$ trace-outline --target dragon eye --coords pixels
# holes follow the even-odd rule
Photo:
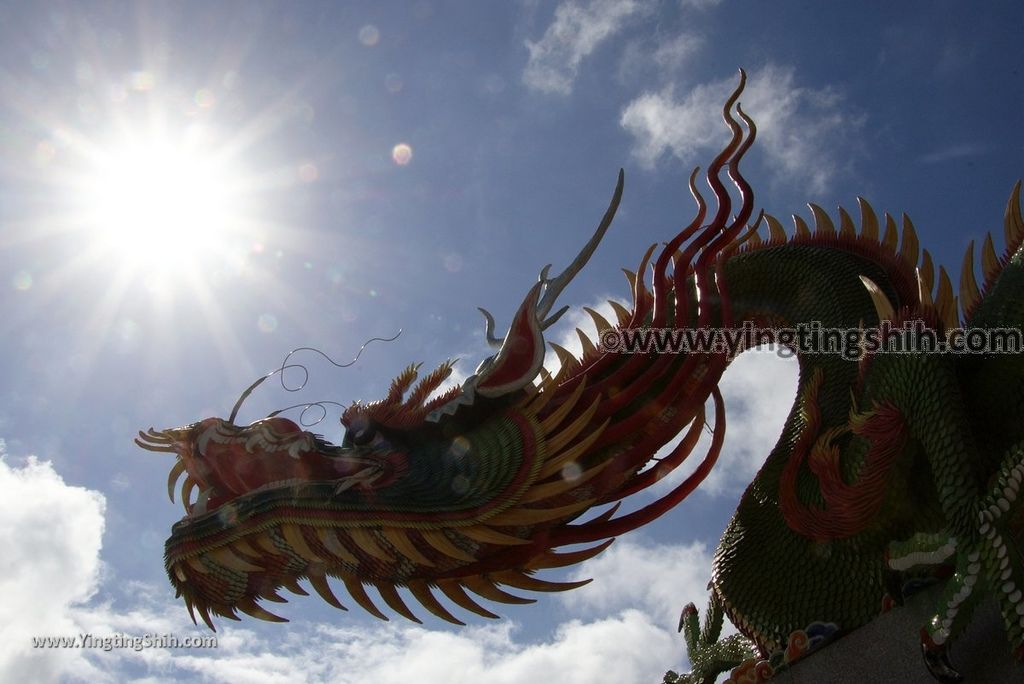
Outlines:
[[[358,446],[364,446],[372,442],[378,432],[376,427],[371,420],[359,426],[353,426],[349,431],[352,443]]]

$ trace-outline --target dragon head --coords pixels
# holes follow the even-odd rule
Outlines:
[[[167,484],[172,500],[179,477],[186,517],[174,525],[164,553],[168,576],[194,617],[196,611],[213,630],[212,614],[238,620],[238,612],[282,622],[258,602],[283,600],[278,589],[307,594],[298,582],[305,579],[326,601],[341,609],[327,578],[339,579],[355,602],[373,615],[387,619],[366,591],[373,588],[393,611],[417,622],[399,588],[440,618],[462,624],[437,598],[436,590],[457,606],[482,616],[497,617],[466,592],[501,603],[531,602],[501,587],[547,592],[568,589],[586,582],[553,583],[533,576],[537,570],[574,564],[601,552],[617,535],[653,520],[688,494],[707,473],[718,454],[724,434],[724,410],[716,384],[728,361],[723,354],[678,355],[618,354],[597,348],[581,331],[582,359],[553,344],[562,364],[555,377],[543,369],[544,333],[568,308],[552,311],[556,298],[593,253],[611,223],[622,195],[622,171],[610,204],[592,238],[563,272],[550,278],[546,266],[514,316],[507,336],[495,338],[493,316],[484,310],[487,339],[496,350],[462,386],[432,398],[452,369],[448,362],[419,381],[416,365],[398,374],[382,401],[352,404],[341,416],[347,435],[339,447],[275,414],[246,426],[213,417],[184,427],[138,433],[140,447],[177,455]],[[633,309],[613,303],[618,319],[614,325],[589,309],[599,333],[625,327],[728,324],[724,282],[714,274],[715,260],[732,248],[749,218],[752,198],[737,165],[754,138],[752,122],[739,111],[751,134],[746,138],[731,112],[743,82],[723,110],[734,137],[706,172],[720,208],[705,226],[705,205],[691,175],[690,188],[698,202],[697,217],[650,263],[653,246],[630,279]],[[711,447],[698,470],[665,496],[627,515],[614,517],[618,501],[659,481],[684,460],[705,428],[705,402],[712,397],[716,416]],[[731,217],[730,197],[718,176],[726,165],[744,200],[739,212]],[[655,459],[656,452],[685,429],[687,435],[668,455]],[[584,522],[577,520],[585,510],[601,504],[617,504]],[[556,547],[595,542],[590,548],[558,553]],[[649,291],[643,277],[650,264],[653,276]]]

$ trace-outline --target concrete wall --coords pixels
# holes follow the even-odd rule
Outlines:
[[[896,609],[813,654],[773,680],[783,684],[872,684],[876,682],[891,682],[903,684],[936,684],[925,667],[921,654],[918,636],[920,628],[928,619],[937,606],[939,590],[935,588],[913,597],[904,607]],[[965,684],[1024,682],[1024,667],[1014,661],[995,604],[985,603],[978,611],[962,637],[951,648],[951,663],[964,677]]]

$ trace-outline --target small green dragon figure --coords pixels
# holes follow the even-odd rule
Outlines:
[[[417,620],[406,602],[410,596],[432,614],[459,625],[452,605],[484,617],[498,617],[473,596],[507,604],[531,601],[508,590],[561,591],[581,585],[540,579],[536,571],[578,563],[603,551],[615,537],[663,515],[693,490],[712,468],[723,444],[726,412],[717,385],[735,353],[765,340],[737,334],[729,344],[684,350],[647,347],[623,354],[621,346],[651,331],[769,331],[768,341],[795,349],[801,366],[797,397],[776,447],[744,494],[716,552],[704,628],[690,604],[681,622],[695,670],[678,681],[708,681],[733,667],[733,677],[765,678],[786,663],[825,637],[862,626],[900,598],[900,587],[927,571],[948,577],[935,617],[921,630],[925,661],[938,679],[956,681],[947,651],[983,597],[997,602],[1011,648],[1024,656],[1024,576],[1019,489],[1024,473],[1024,357],[1019,353],[936,353],[922,346],[989,337],[997,346],[1017,344],[1024,321],[1024,230],[1018,182],[1006,210],[1004,254],[986,237],[982,250],[983,286],[976,285],[971,247],[966,253],[957,302],[948,275],[921,249],[910,219],[879,218],[862,199],[859,226],[840,208],[837,223],[813,204],[814,228],[797,218],[792,236],[771,216],[753,217],[753,195],[738,166],[755,138],[755,126],[736,103],[745,77],[723,108],[732,138],[705,173],[717,204],[712,215],[690,175],[697,211],[693,221],[659,250],[650,246],[629,279],[632,304],[614,304],[614,324],[592,310],[599,344],[580,331],[581,358],[553,344],[562,364],[554,377],[543,368],[544,333],[568,307],[552,312],[557,296],[586,262],[612,221],[623,191],[622,173],[604,219],[578,257],[556,278],[544,267],[501,340],[493,336],[494,320],[486,311],[488,338],[497,349],[462,386],[432,397],[451,370],[448,362],[417,382],[417,366],[402,371],[381,401],[351,404],[341,416],[347,435],[337,447],[277,414],[244,427],[216,417],[178,428],[140,433],[141,447],[177,454],[167,485],[172,498],[179,477],[187,516],[174,525],[164,553],[170,581],[189,609],[213,629],[215,616],[237,620],[239,613],[279,622],[260,602],[281,602],[280,588],[302,595],[301,579],[341,609],[328,578],[340,581],[357,605],[387,620],[371,592],[402,617]],[[617,515],[617,503],[663,479],[685,460],[709,425],[712,442],[695,471],[667,494],[632,513]],[[805,336],[839,329],[856,354],[814,353]],[[741,634],[718,640],[725,615]],[[656,460],[655,452],[685,432],[677,447]],[[735,186],[736,209],[722,175]],[[895,342],[912,353],[888,353]],[[586,550],[555,551],[588,542]]]

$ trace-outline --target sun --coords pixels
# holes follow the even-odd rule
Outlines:
[[[83,215],[95,248],[116,260],[121,266],[150,275],[163,275],[184,270],[193,271],[200,267],[202,261],[224,250],[232,234],[237,232],[242,208],[235,191],[238,175],[225,158],[198,136],[182,136],[177,139],[167,134],[125,135],[117,141],[96,147],[90,170],[80,188]]]

